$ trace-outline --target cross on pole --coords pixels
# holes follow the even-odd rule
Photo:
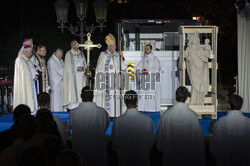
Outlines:
[[[86,40],[84,44],[79,44],[78,47],[84,47],[85,50],[87,50],[87,74],[86,72],[87,76],[87,85],[90,85],[90,73],[91,75],[90,70],[90,50],[93,48],[101,48],[101,44],[93,44],[93,42],[91,40],[91,35],[89,32],[87,35],[87,42]]]

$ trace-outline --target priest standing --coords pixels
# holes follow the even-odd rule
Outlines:
[[[63,111],[62,103],[63,85],[63,77],[64,67],[64,63],[62,59],[63,53],[62,49],[57,49],[50,58],[48,62],[49,83],[50,87],[51,105],[51,111],[56,112]]]
[[[245,116],[241,110],[243,102],[243,100],[240,96],[236,95],[231,95],[229,98],[229,110],[227,115],[219,119],[215,124],[214,130],[212,138],[210,142],[210,149],[216,160],[216,165],[223,166],[231,166],[236,165],[245,166],[249,166],[250,160],[250,152],[249,154],[250,144],[249,140],[250,138],[250,119],[246,116]]]
[[[97,106],[93,101],[93,91],[88,85],[82,89],[81,95],[82,103],[79,104],[79,107],[72,110],[70,112],[69,124],[72,129],[72,149],[77,151],[81,154],[84,159],[84,166],[107,166],[108,162],[107,153],[107,148],[106,141],[105,132],[109,125],[110,120],[108,114],[105,109]]]
[[[73,109],[77,107],[81,101],[80,100],[81,90],[86,84],[86,78],[85,74],[86,68],[86,61],[84,56],[82,52],[78,49],[78,45],[79,43],[75,40],[74,39],[71,43],[71,50],[69,50],[66,54],[65,61],[65,65],[63,79],[63,107],[69,109]]]
[[[33,55],[33,47],[34,47],[33,43],[33,39],[31,38],[26,38],[23,40],[23,44],[21,48],[18,53],[18,56],[22,54],[24,49],[24,46],[27,46],[25,47],[30,46],[32,49],[32,53],[31,58]],[[37,69],[33,67],[32,69],[31,67],[32,73],[34,76],[36,75],[39,76],[39,72],[38,74]],[[37,89],[36,87],[36,94],[38,94]],[[31,62],[33,65],[32,61],[31,59]],[[39,81],[34,81],[37,82]]]
[[[47,51],[45,46],[43,45],[38,45],[37,48],[36,54],[32,56],[31,61],[35,61],[37,63],[33,63],[39,70],[38,69],[39,77],[39,93],[44,92],[48,93],[49,89],[48,82],[48,73],[46,65],[46,57],[45,59],[46,53]]]
[[[123,52],[122,51],[118,52],[116,50],[116,42],[115,37],[111,34],[110,34],[105,37],[105,42],[108,46],[106,51],[101,52],[100,56],[99,56],[96,69],[95,80],[94,102],[99,106],[105,108],[107,112],[108,112],[110,117],[116,117],[120,115],[120,103],[121,97],[119,96],[120,94],[120,86],[119,88],[120,80],[119,78],[120,72],[122,70],[124,74],[126,71],[126,62],[123,56]],[[122,58],[121,61],[121,69],[120,71],[120,58]],[[123,79],[123,85],[125,85],[125,79]]]
[[[125,93],[124,98],[125,103],[127,107],[126,112],[122,115],[114,120],[112,131],[112,135],[111,137],[113,146],[118,154],[119,162],[119,166],[150,166],[150,152],[154,143],[154,137],[152,119],[148,116],[144,114],[139,112],[137,108],[138,97],[135,91],[130,90]]]
[[[152,46],[148,43],[145,48],[145,54],[137,65],[136,68],[136,84],[139,96],[138,106],[138,110],[140,111],[149,112],[159,112],[161,108],[160,107],[160,72],[161,68],[160,66],[160,62],[157,56],[155,56],[152,52]]]
[[[188,88],[181,86],[176,91],[176,99],[177,103],[171,108],[165,112],[163,114],[158,122],[158,127],[156,137],[156,147],[158,150],[163,152],[163,165],[174,166],[203,166],[205,163],[205,155],[203,137],[201,127],[198,118],[197,114],[192,110],[191,110],[185,102],[189,95]]]
[[[34,81],[38,80],[38,76],[33,74],[32,70],[34,70],[34,68],[29,59],[32,55],[32,47],[28,45],[24,46],[23,51],[16,59],[15,64],[14,83],[14,108],[20,104],[24,104],[30,107],[32,113],[33,112],[34,113],[37,109],[38,108],[37,103],[37,98],[35,89],[35,85]]]

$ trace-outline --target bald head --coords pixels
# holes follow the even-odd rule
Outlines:
[[[55,51],[55,55],[58,59],[62,59],[63,54],[63,50],[62,49],[58,49]]]

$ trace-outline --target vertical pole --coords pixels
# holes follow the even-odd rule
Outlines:
[[[218,27],[214,26],[212,28],[212,47],[214,58],[212,61],[213,62],[212,65],[213,65],[212,68],[212,96],[215,113],[217,113],[217,104],[218,106],[217,99],[217,39],[218,31]]]
[[[86,85],[89,86],[90,86],[90,65],[89,60],[90,52],[90,48],[88,48],[87,51],[87,74],[86,72],[87,77],[87,81]]]
[[[135,50],[137,51],[140,51],[140,30],[141,29],[137,28],[135,30],[135,48],[136,46]]]
[[[179,40],[180,44],[179,42],[179,65],[178,63],[179,70],[178,68],[179,72],[179,81],[181,86],[185,86],[185,75],[184,60],[184,56],[183,58],[184,50],[183,42],[184,38],[183,28],[182,25],[179,29],[179,36],[180,34]]]
[[[87,47],[87,84],[89,87],[90,83],[90,47]],[[90,38],[91,34],[89,33],[88,32],[87,39],[88,43],[86,44],[90,44]]]
[[[122,115],[122,102],[123,104],[122,99],[123,82],[122,71],[121,67],[122,69],[121,62],[121,58],[119,55],[119,66],[120,72],[119,70],[120,78],[119,76],[120,82],[120,94],[119,92],[120,98],[119,96],[120,102],[120,115]],[[122,49],[122,40],[121,27],[122,29],[121,24],[121,22],[119,22],[118,25],[118,37],[119,43],[118,43],[119,45],[118,48],[120,52]]]

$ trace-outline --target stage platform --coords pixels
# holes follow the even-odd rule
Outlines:
[[[0,117],[0,132],[4,131],[5,130],[10,128],[13,123],[12,116],[12,114],[2,114]],[[209,135],[209,131],[210,121],[211,123],[212,119],[201,119],[200,121],[199,119],[202,129],[203,135]],[[154,132],[155,133],[156,133],[157,125],[157,123],[160,118],[160,113],[158,112],[154,113],[144,113],[147,115],[151,117],[153,122]],[[55,115],[59,117],[63,122],[67,122],[69,118],[69,113],[65,112],[60,112],[58,113],[52,113]],[[108,128],[106,132],[106,135],[110,136],[112,131],[113,121],[111,121]],[[218,118],[222,118],[221,117],[226,115],[226,112],[218,112],[217,115]],[[250,113],[243,113],[248,117],[250,117]]]

